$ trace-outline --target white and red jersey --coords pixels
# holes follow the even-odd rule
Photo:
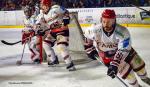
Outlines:
[[[115,29],[111,35],[110,36],[106,35],[106,32],[105,34],[103,28],[101,24],[93,26],[92,26],[86,29],[85,32],[85,37],[94,41],[95,44],[94,44],[98,51],[101,52],[99,51],[106,52],[108,54],[114,54],[114,60],[118,60],[120,61],[122,59],[126,58],[128,55],[131,49],[131,40],[129,32],[126,28],[122,26],[117,24],[115,27]]]
[[[26,40],[24,39],[29,38],[29,39],[27,39],[27,41],[29,40],[30,42],[31,40],[29,40],[29,39],[31,39],[31,38],[28,37],[32,37],[32,39],[36,39],[36,37],[34,38],[32,36],[34,36],[34,33],[35,33],[35,29],[34,29],[34,26],[36,22],[36,16],[35,15],[32,15],[30,18],[26,18],[26,17],[24,19],[23,22],[24,22],[24,27],[22,31],[22,42],[23,44],[26,42]]]
[[[63,24],[63,16],[65,15],[63,15],[66,11],[67,10],[62,7],[58,5],[53,5],[50,9],[48,13],[46,14],[45,14],[41,11],[39,15],[38,16],[37,21],[38,19],[37,23],[39,23],[42,17],[43,18],[47,21],[48,20],[49,20],[47,24],[50,26],[52,24],[56,23],[57,22],[61,24],[62,22]],[[51,19],[53,20],[50,20]]]
[[[36,17],[37,16],[33,15],[29,18],[24,18],[23,23],[24,21],[24,27],[23,31],[26,31],[24,32],[28,31],[33,30],[33,28],[36,22]]]

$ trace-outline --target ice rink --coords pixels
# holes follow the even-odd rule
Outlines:
[[[28,49],[25,50],[25,53],[23,61],[25,64],[18,66],[16,65],[16,61],[20,59],[21,57],[23,46],[20,44],[15,45],[11,46],[5,45],[0,42],[0,87],[124,87],[124,86],[120,81],[116,79],[112,79],[106,75],[107,69],[102,65],[98,63],[100,62],[95,61],[87,62],[82,64],[78,64],[76,65],[77,71],[71,72],[68,71],[64,68],[66,68],[64,64],[61,64],[55,67],[48,67],[46,63],[40,64],[42,65],[37,65],[31,64],[31,62]],[[148,28],[129,28],[129,30],[131,34],[132,41],[132,45],[143,59],[146,63],[146,67],[149,77],[150,75],[150,44],[150,29]],[[0,40],[5,40],[10,42],[14,42],[20,40],[21,38],[21,30],[19,29],[0,29]],[[138,79],[140,84],[144,87],[150,87],[142,82],[140,79]]]

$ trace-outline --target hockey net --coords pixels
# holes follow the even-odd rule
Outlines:
[[[76,12],[72,12],[71,14],[70,12],[71,22],[69,26],[69,30],[70,28],[69,33],[70,31],[69,44],[69,50],[72,58],[75,62],[79,63],[83,63],[88,61],[89,59],[87,56],[86,51],[85,53],[83,42],[84,44],[83,40],[83,36],[82,29],[78,21],[78,17],[77,19],[78,15],[78,13]]]
[[[77,15],[79,15],[75,12],[71,13],[70,12],[71,21],[69,25],[69,30],[70,34],[69,41],[69,51],[72,59],[76,64],[83,63],[90,61],[86,54],[86,52],[84,50],[83,39],[81,31],[82,30],[77,19]],[[8,49],[4,49],[6,50],[2,53],[4,53],[3,55],[7,57],[13,57],[11,56],[15,55],[15,60],[20,60],[20,59],[22,52],[23,47],[22,44],[18,44],[14,46],[9,46],[9,47],[6,45],[1,43],[2,46],[4,46],[4,48],[10,48]],[[2,36],[2,38],[6,40],[6,41],[13,42],[21,39],[19,38],[22,36],[20,32],[22,31],[20,30],[14,30],[16,31],[12,30],[13,31],[8,30],[10,31],[1,31],[3,34],[3,32],[5,33],[6,32],[12,35],[7,35],[7,37]],[[24,55],[23,56],[23,62],[28,62],[30,63],[31,62],[30,55],[31,57],[31,52],[30,52],[28,47],[26,46]],[[39,46],[41,56],[40,56],[42,61],[45,62],[46,60],[46,55],[42,46],[42,40],[40,40],[41,43],[40,48]],[[57,53],[57,49],[54,48],[54,51],[55,49],[57,55],[59,55],[58,57],[60,61],[65,61],[61,57],[59,53],[58,51]],[[17,51],[12,52],[11,53],[9,49],[17,49]],[[6,54],[7,52],[7,56]]]
[[[70,13],[71,20],[69,26],[69,52],[73,61],[77,64],[85,63],[90,61],[84,49],[83,41],[83,37],[82,30],[79,23],[77,19],[78,15],[78,14],[77,12],[74,12]],[[56,50],[54,45],[54,49],[59,59],[59,61],[62,61],[63,63],[63,58],[60,57],[62,56],[60,56],[58,51],[57,53],[57,47]],[[44,52],[43,53],[43,57],[45,61],[46,58],[44,57],[46,57]]]
[[[84,49],[83,40],[83,35],[81,27],[78,21],[78,14],[77,12],[74,12],[70,13],[71,20],[69,26],[69,52],[73,61],[77,64],[85,63],[90,61]],[[40,44],[39,48],[40,54],[40,58],[41,62],[45,62],[47,61],[46,54],[42,46],[43,43],[42,38],[41,36],[40,39]],[[60,62],[64,62],[63,57],[62,59],[57,49],[56,45],[53,47],[55,52],[56,52],[56,54],[58,57]]]

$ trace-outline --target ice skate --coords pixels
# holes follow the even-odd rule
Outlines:
[[[48,65],[49,66],[54,66],[60,63],[59,62],[57,55],[56,58],[54,61],[50,62],[49,60]]]
[[[34,64],[40,64],[40,59],[35,59],[34,62]]]
[[[146,79],[141,79],[142,81],[149,85],[150,85],[150,78],[148,77],[144,78]]]
[[[68,69],[70,71],[75,71],[76,69],[74,66],[73,62],[71,62],[71,63],[67,65],[66,69]]]
[[[140,84],[139,87],[142,87]]]

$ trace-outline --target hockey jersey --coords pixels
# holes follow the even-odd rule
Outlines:
[[[24,27],[22,31],[22,43],[23,45],[26,41],[25,39],[29,37],[34,36],[34,35],[36,31],[36,29],[34,29],[34,26],[36,22],[36,15],[32,15],[30,18],[26,18],[26,16],[23,21],[24,23]],[[36,37],[32,37],[32,42],[34,40],[36,40]],[[31,38],[29,38],[30,40],[27,39],[28,42],[29,41],[30,43],[31,39]]]
[[[48,24],[49,26],[54,23],[56,22],[61,23],[63,23],[63,16],[65,15],[63,15],[66,11],[66,9],[58,5],[53,5],[47,14],[42,13],[42,10],[38,16],[37,20],[39,20],[35,23],[40,23],[41,18],[43,18],[47,21],[48,19],[49,21],[48,20]],[[49,20],[50,19],[51,19],[53,20]]]
[[[24,18],[23,23],[24,21],[24,25],[25,29],[24,27],[23,31],[28,31],[33,30],[33,26],[35,25],[36,21],[36,17],[37,16],[33,15],[29,18],[30,19]]]
[[[131,40],[129,32],[126,28],[122,26],[117,24],[115,27],[115,29],[113,33],[109,36],[108,36],[104,33],[103,28],[101,24],[97,24],[99,25],[92,26],[88,28],[85,30],[85,34],[84,34],[86,38],[90,39],[94,41],[94,45],[97,49],[98,53],[99,52],[101,51],[111,55],[112,54],[114,54],[114,60],[118,60],[120,61],[122,59],[126,58],[128,55],[131,49]]]

